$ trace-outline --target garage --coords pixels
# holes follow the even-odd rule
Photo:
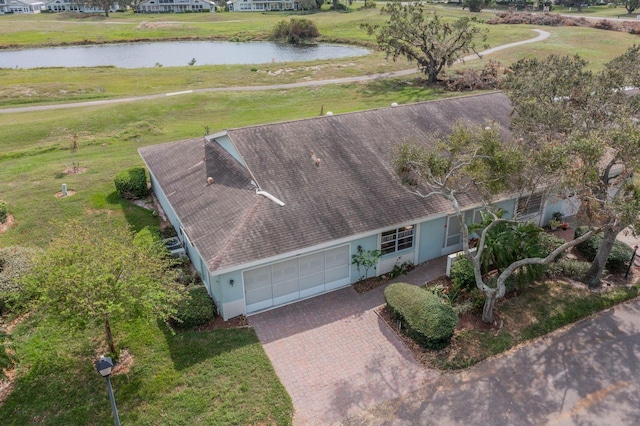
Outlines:
[[[348,244],[329,249],[249,270],[243,272],[245,299],[247,314],[282,305],[294,301],[327,292],[349,284],[350,280],[350,249]]]

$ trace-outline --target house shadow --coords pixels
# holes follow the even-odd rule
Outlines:
[[[260,344],[255,332],[252,328],[229,329],[219,329],[203,331],[173,331],[159,319],[158,326],[164,334],[171,359],[175,369],[179,371],[203,362],[212,358],[220,358],[216,363],[222,366],[227,358],[232,363],[234,356],[227,356],[239,351],[246,346]]]
[[[128,200],[121,198],[118,194],[116,190],[106,196],[106,201],[108,205],[115,206],[119,206],[124,216],[132,231],[138,232],[146,227],[154,228],[158,228],[159,224],[158,218],[153,210],[149,210],[139,206]]]

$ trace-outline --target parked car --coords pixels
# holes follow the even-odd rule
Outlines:
[[[186,252],[179,238],[177,237],[172,237],[164,240],[163,239],[163,243],[167,249],[170,253],[172,257],[177,258],[186,256]]]

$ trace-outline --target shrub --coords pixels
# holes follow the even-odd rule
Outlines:
[[[470,291],[476,287],[475,277],[473,267],[471,261],[462,254],[451,267],[450,276],[453,288],[458,291],[463,290]]]
[[[616,240],[609,256],[607,260],[606,267],[611,273],[618,273],[626,271],[629,262],[633,253],[633,249],[628,245],[620,241]],[[604,238],[600,235],[595,235],[578,245],[577,248],[585,257],[589,262],[593,261]],[[585,234],[590,228],[583,226],[577,228],[575,231],[575,237],[577,238]]]
[[[312,21],[302,18],[291,18],[289,21],[283,20],[276,24],[271,33],[271,39],[278,41],[286,41],[291,44],[296,44],[303,40],[316,38],[320,35],[319,31]]]
[[[402,322],[405,326],[406,334],[422,346],[426,348],[438,349],[447,345],[450,341],[458,322],[458,318],[451,307],[441,301],[439,297],[428,291],[416,286],[404,283],[395,283],[388,286],[384,293],[388,307],[394,318]]]
[[[178,305],[174,323],[177,328],[186,329],[197,327],[205,324],[214,319],[215,311],[213,302],[204,286],[193,286],[187,289],[187,293]]]
[[[0,224],[4,223],[6,221],[8,214],[8,210],[6,202],[4,200],[0,200]]]
[[[119,196],[126,199],[137,199],[144,198],[149,192],[147,181],[146,172],[143,167],[134,167],[117,173],[114,179],[114,183]]]
[[[545,272],[547,276],[552,278],[563,277],[574,279],[584,276],[590,267],[590,263],[573,259],[566,259],[568,260],[563,260],[550,264]]]
[[[0,315],[9,312],[16,312],[22,309],[35,295],[21,282],[21,278],[30,272],[33,265],[34,256],[37,254],[37,249],[15,246],[0,249]]]
[[[545,232],[541,232],[538,237],[540,244],[542,250],[541,257],[546,257],[554,250],[560,246],[565,243],[565,240],[553,234]]]

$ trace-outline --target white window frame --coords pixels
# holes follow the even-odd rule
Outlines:
[[[540,192],[527,195],[519,198],[516,203],[516,217],[519,219],[526,219],[534,217],[541,213],[544,201],[543,198],[543,194],[544,193]]]
[[[413,248],[415,244],[415,233],[416,225],[408,225],[403,227],[381,232],[380,246],[383,255],[387,255],[399,252],[400,251],[408,250]],[[410,244],[407,246],[407,241]]]

